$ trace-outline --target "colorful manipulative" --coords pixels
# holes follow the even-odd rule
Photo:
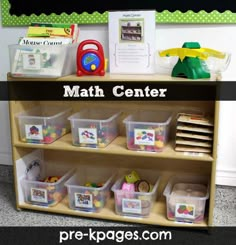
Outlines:
[[[49,176],[45,178],[44,182],[50,183],[54,183],[58,181],[61,177],[62,176]]]
[[[168,200],[167,211],[167,215],[168,219],[177,221],[181,222],[185,222],[198,223],[203,221],[204,219],[205,201],[206,193],[207,191],[206,186],[198,184],[178,183],[174,185],[169,198]]]
[[[117,136],[118,132],[116,127],[113,126],[114,122],[112,121],[110,122],[105,123],[107,124],[91,124],[87,126],[89,127],[83,128],[79,128],[78,132],[80,132],[74,137],[73,144],[82,147],[99,148],[103,148],[105,147]]]
[[[61,178],[61,176],[49,176],[39,181],[39,184],[35,185],[35,183],[31,188],[30,195],[28,199],[29,200],[33,203],[37,205],[44,206],[53,206],[55,205],[63,199],[67,193],[67,190],[65,186],[60,184],[61,183],[57,183]],[[41,181],[42,184],[40,184]]]
[[[122,190],[134,191],[139,192],[150,192],[152,188],[149,182],[143,179],[141,179],[136,171],[132,171],[130,174],[126,175],[125,176],[125,181],[122,185]],[[129,186],[133,186],[134,187],[129,187]]]
[[[162,126],[150,126],[146,125],[148,126],[140,126],[137,130],[136,128],[134,129],[130,128],[128,132],[127,147],[131,150],[140,151],[159,152],[163,150],[167,139],[167,134],[166,127]]]
[[[193,79],[199,79],[210,78],[210,70],[205,61],[210,57],[212,57],[220,59],[224,59],[226,56],[226,54],[213,49],[207,48],[201,48],[200,44],[197,42],[185,42],[182,47],[183,48],[173,48],[169,49],[159,52],[160,57],[166,57],[175,56],[179,57],[179,58],[177,62],[172,71],[171,76],[175,77],[179,77]]]
[[[102,47],[101,43],[95,40],[85,40],[80,43],[78,47],[77,54],[77,76],[90,75],[98,75],[103,76],[105,75],[106,65],[106,61],[104,55],[103,47]],[[95,46],[95,48],[90,47],[91,45]]]
[[[148,195],[148,193],[152,192],[153,187],[151,183],[145,179],[140,178],[139,174],[135,171],[131,171],[130,173],[124,176],[124,180],[121,184],[121,189],[116,195],[116,206],[118,210],[119,213],[126,213],[132,215],[137,215],[146,216],[149,214],[151,206],[151,195]]]
[[[53,142],[57,139],[69,132],[69,127],[66,127],[68,126],[63,124],[59,124],[57,125],[45,125],[38,127],[38,125],[32,125],[27,132],[27,128],[25,133],[26,135],[26,137],[21,139],[23,142],[41,144],[48,144]]]
[[[47,204],[50,206],[54,205],[61,201],[64,196],[66,193],[66,188],[64,186],[60,188],[58,186],[56,183],[61,179],[61,176],[48,176],[41,182],[48,183],[55,183],[55,185],[50,185],[50,184],[46,187],[47,193]]]
[[[75,193],[74,194],[74,198],[75,198],[73,202],[74,204],[74,208],[80,210],[88,212],[98,212],[105,206],[106,200],[109,197],[110,193],[108,188],[103,188],[104,184],[104,183],[87,182],[83,185],[88,188],[81,188]]]

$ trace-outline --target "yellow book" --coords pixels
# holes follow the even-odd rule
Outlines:
[[[29,26],[28,28],[27,37],[53,37],[57,36],[62,37],[72,37],[72,28],[68,28],[48,27],[43,27]]]

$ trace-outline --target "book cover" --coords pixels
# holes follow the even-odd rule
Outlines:
[[[40,37],[42,38],[32,37],[23,37],[19,39],[19,45],[32,45],[30,46],[41,45],[51,46],[60,45],[71,44],[72,42],[72,38],[50,38],[44,37],[46,38]]]
[[[72,39],[72,43],[76,43],[78,42],[79,34],[79,25],[74,23],[73,24],[61,23],[48,23],[36,22],[32,22],[30,26],[35,27],[41,27],[60,28],[64,28],[68,29],[69,28],[71,33]],[[43,33],[43,37],[51,37],[51,35]],[[37,37],[38,36],[37,32],[36,34],[31,34],[32,36]]]
[[[72,30],[71,28],[67,28],[51,27],[29,26],[28,29],[27,33],[27,37],[51,37],[55,36],[66,37],[73,37]]]
[[[38,27],[48,27],[63,28],[71,28],[71,25],[73,24],[65,23],[51,23],[37,22],[33,22],[29,25],[31,26]]]
[[[150,74],[155,72],[155,61],[154,57],[155,53],[155,11],[149,10],[151,11],[125,11],[109,12],[109,55],[110,73],[137,74]]]

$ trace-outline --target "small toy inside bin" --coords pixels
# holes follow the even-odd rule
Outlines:
[[[112,188],[113,193],[114,191],[115,201],[115,209],[117,214],[126,216],[143,217],[148,217],[151,211],[153,204],[157,197],[157,191],[160,179],[158,173],[154,170],[140,169],[136,169],[138,170],[129,171],[122,177],[116,181]]]
[[[103,109],[97,108],[99,109],[84,109],[79,112],[74,114],[68,118],[71,123],[72,137],[72,141],[73,145],[82,147],[97,148],[104,148],[114,140],[118,135],[118,118],[120,113],[115,110],[111,109]]]
[[[175,176],[171,177],[165,189],[163,194],[166,198],[167,214],[167,218],[174,221],[186,223],[200,223],[204,220],[206,200],[209,198],[209,183],[208,185],[209,178],[206,176],[194,176],[188,175],[190,176]]]
[[[53,142],[70,131],[70,125],[67,118],[71,113],[72,109],[64,106],[47,106],[41,105],[20,113],[16,115],[18,122],[19,126],[20,140],[26,143],[43,144],[48,144]]]
[[[123,122],[124,122],[126,126],[127,148],[131,150],[140,151],[159,152],[163,150],[168,140],[169,129],[169,125],[171,121],[172,117],[172,113],[167,111],[140,111],[128,116]]]
[[[74,169],[70,169],[70,170],[62,168],[55,169],[51,169],[47,168],[47,164],[41,160],[36,159],[29,163],[27,168],[25,177],[21,181],[22,187],[23,189],[25,202],[33,205],[46,206],[53,206],[60,202],[67,194],[67,190],[64,184],[74,172]]]
[[[114,178],[116,174],[113,169],[105,168],[80,167],[77,171],[65,184],[67,186],[69,199],[69,205],[71,209],[83,211],[88,212],[98,212],[102,210],[110,196],[110,189],[113,183]]]

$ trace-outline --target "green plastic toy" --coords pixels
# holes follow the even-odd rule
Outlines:
[[[125,176],[125,179],[127,183],[134,183],[139,180],[140,180],[140,178],[136,171],[132,171],[131,173]]]
[[[174,67],[171,76],[176,77],[182,77],[192,79],[199,79],[210,78],[210,74],[209,70],[205,61],[209,56],[218,58],[223,59],[225,58],[225,54],[216,50],[207,48],[201,48],[200,44],[197,42],[187,42],[183,44],[182,48],[174,48],[165,50],[158,53],[162,57],[177,56],[179,57],[178,61]]]

